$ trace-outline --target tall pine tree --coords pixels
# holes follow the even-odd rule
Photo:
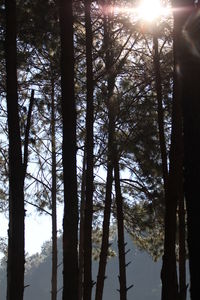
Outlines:
[[[62,94],[61,105],[63,124],[63,155],[62,153],[63,165],[64,191],[64,207],[63,230],[63,300],[78,300],[78,255],[77,251],[78,241],[78,209],[77,186],[76,161],[76,109],[74,93],[74,52],[73,29],[73,11],[72,7],[73,1],[67,0],[60,0],[59,3],[60,28],[61,44],[61,92]]]
[[[12,300],[16,299],[23,300],[24,284],[24,264],[25,260],[24,255],[24,219],[25,215],[24,208],[24,194],[23,190],[24,184],[24,175],[22,159],[21,143],[18,106],[17,77],[17,50],[16,39],[17,35],[16,6],[16,1],[12,0],[5,1],[6,15],[6,34],[5,45],[6,67],[7,114],[8,118],[9,157],[9,220],[8,243],[8,254],[7,277],[7,299]]]

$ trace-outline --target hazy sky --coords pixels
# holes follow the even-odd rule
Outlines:
[[[49,215],[45,215],[45,214],[40,215],[36,212],[35,208],[30,207],[30,205],[26,207],[27,210],[26,215],[25,228],[26,226],[25,233],[25,251],[29,253],[30,255],[40,251],[42,244],[46,241],[51,239],[51,218]],[[8,219],[5,215],[1,214],[0,217],[0,236],[3,237],[7,236],[8,220]],[[58,230],[62,228],[62,207],[61,204],[58,208]],[[0,252],[0,257],[1,259],[2,255]]]

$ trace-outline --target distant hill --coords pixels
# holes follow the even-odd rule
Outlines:
[[[130,251],[126,257],[126,262],[132,261],[131,263],[127,268],[127,286],[134,284],[133,288],[129,289],[127,300],[160,300],[161,288],[160,276],[161,264],[161,260],[155,263],[147,253],[139,251],[134,245],[132,241],[128,235],[126,235],[126,240],[127,244],[126,249],[130,249]],[[41,264],[35,265],[26,273],[25,280],[25,285],[29,285],[25,289],[24,300],[50,300],[51,280],[51,257],[50,252]],[[114,257],[109,259],[107,266],[104,294],[103,297],[104,300],[119,300],[119,292],[116,290],[119,289],[118,274],[119,276],[118,267],[118,258]],[[0,274],[0,299],[6,299],[5,294],[6,287],[5,280],[5,274]],[[58,295],[58,300],[61,300],[62,292],[62,267],[60,265],[58,275],[58,288],[60,288]],[[93,261],[93,280],[96,281],[96,276],[98,268],[98,261]],[[59,241],[59,261],[61,262],[62,253],[61,246],[61,241]],[[113,250],[117,250],[117,241],[115,239],[112,246]]]

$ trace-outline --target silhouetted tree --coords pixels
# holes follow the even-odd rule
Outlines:
[[[179,278],[180,286],[178,291],[178,283],[176,265],[176,253],[175,248],[177,224],[176,225],[177,215],[177,207],[179,204],[179,210],[184,206],[183,189],[183,146],[182,133],[183,135],[182,120],[181,99],[179,74],[177,72],[177,67],[179,64],[179,51],[180,35],[182,35],[182,30],[180,26],[180,20],[177,19],[177,15],[183,16],[187,10],[183,3],[179,3],[178,15],[176,9],[174,12],[173,46],[174,62],[173,89],[172,120],[171,144],[169,162],[169,173],[167,185],[167,189],[165,199],[165,232],[164,251],[162,273],[162,299],[180,299],[184,299],[186,293],[185,278],[185,258],[183,254],[185,250],[185,244],[183,231],[181,231],[179,248],[181,252],[180,260]],[[184,216],[181,215],[181,211],[179,211],[179,226],[184,226],[183,220]],[[175,8],[178,3],[174,2]]]
[[[113,154],[114,130],[115,123],[114,120],[114,113],[112,105],[112,98],[114,89],[115,79],[115,75],[111,71],[113,64],[114,59],[114,55],[112,47],[111,32],[112,27],[111,22],[110,16],[106,12],[106,1],[101,1],[103,17],[103,43],[105,51],[105,71],[107,75],[107,87],[104,93],[105,101],[107,106],[108,116],[108,134],[107,157],[107,168],[106,181],[105,204],[104,208],[103,231],[102,236],[100,257],[97,278],[96,289],[95,300],[102,300],[103,296],[103,292],[105,277],[106,267],[108,255],[109,241],[109,231],[111,211],[112,197],[113,173]]]
[[[12,300],[16,299],[23,300],[24,284],[24,264],[25,260],[24,255],[24,219],[25,215],[24,206],[24,194],[23,190],[24,184],[24,175],[22,157],[21,143],[18,106],[17,75],[17,52],[16,41],[17,31],[16,8],[16,1],[12,0],[5,1],[6,15],[6,29],[5,46],[6,68],[6,81],[8,125],[9,151],[9,221],[8,244],[8,254],[7,277],[7,299]]]
[[[92,229],[93,207],[93,170],[94,166],[93,157],[94,140],[93,135],[93,121],[94,117],[93,94],[94,85],[93,76],[93,70],[92,47],[92,35],[91,6],[91,0],[85,0],[85,18],[86,40],[86,82],[87,94],[86,123],[86,181],[86,189],[85,206],[84,229],[84,281],[83,300],[90,300],[91,298],[92,288],[93,284],[92,279]]]
[[[51,191],[52,211],[52,274],[51,285],[52,283],[51,298],[52,300],[56,300],[57,298],[57,266],[58,262],[57,253],[57,195],[56,197],[57,189],[57,180],[56,159],[56,148],[55,119],[55,104],[54,81],[52,77],[51,86],[51,138],[51,157],[52,171],[51,169],[52,175]]]
[[[199,57],[199,11],[195,7],[195,2],[199,6],[199,1],[193,1],[189,0],[181,1],[176,0],[173,5],[180,6],[181,10],[174,13],[175,22],[174,27],[176,31],[176,50],[175,57],[180,68],[179,79],[179,89],[182,100],[183,122],[184,150],[184,189],[186,201],[187,215],[188,246],[189,254],[190,282],[191,300],[198,299],[199,295],[199,272],[198,255],[200,250],[199,243],[197,243],[198,229],[200,225],[200,220],[198,215],[199,207],[199,203],[198,199],[199,189],[198,189],[200,174],[200,159],[199,154],[200,148],[199,144],[200,136],[200,104],[199,99],[200,95],[199,88],[200,64]]]
[[[76,110],[74,92],[74,52],[73,29],[73,12],[72,7],[73,1],[65,0],[60,0],[59,3],[60,28],[61,44],[61,90],[62,94],[61,105],[63,124],[63,168],[64,190],[64,207],[63,230],[63,300],[69,299],[74,300],[78,300],[78,255],[77,251],[78,241],[78,209],[77,186],[76,159],[76,153],[77,149],[76,142]]]

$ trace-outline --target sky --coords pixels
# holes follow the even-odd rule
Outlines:
[[[50,240],[51,238],[51,216],[42,214],[43,215],[39,215],[35,208],[31,207],[30,208],[30,205],[25,208],[27,209],[25,223],[25,253],[28,252],[30,256],[31,255],[35,253],[40,252],[41,247],[45,241]],[[2,213],[0,216],[0,237],[6,237],[7,235],[8,223],[8,219],[6,215]],[[58,221],[58,230],[63,228],[62,227],[62,220],[63,210],[61,205],[57,207],[58,213],[58,217],[57,215]],[[4,257],[3,256],[1,252],[0,254],[0,258]]]

